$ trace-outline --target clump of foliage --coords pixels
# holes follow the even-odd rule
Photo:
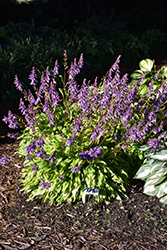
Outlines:
[[[137,172],[135,176],[136,179],[142,179],[145,183],[143,192],[148,195],[157,196],[160,200],[160,202],[167,204],[167,167],[166,169],[167,161],[167,137],[166,132],[167,128],[166,123],[166,119],[164,119],[164,131],[157,138],[153,138],[149,140],[147,144],[139,148],[143,152],[145,153],[145,158],[143,163]],[[150,90],[162,97],[166,97],[166,92],[162,87],[162,82],[165,88],[167,81],[167,67],[163,66],[159,71],[153,70],[154,61],[149,59],[145,59],[139,63],[140,69],[133,72],[131,76],[133,80],[132,82],[136,84],[136,82],[141,82],[139,90],[141,96],[150,95]],[[164,111],[165,109],[166,103],[159,99],[157,102],[160,105],[164,106]],[[158,110],[158,106],[154,106],[154,110]],[[154,94],[152,98],[155,98]],[[152,131],[155,133],[156,135],[156,131]]]
[[[128,78],[126,73],[121,79],[119,69],[120,55],[116,61],[99,84],[96,79],[92,85],[84,79],[80,88],[77,84],[76,78],[83,66],[83,55],[81,54],[79,61],[75,59],[69,69],[67,65],[67,56],[64,52],[64,78],[58,72],[59,66],[57,60],[51,74],[48,67],[42,75],[39,89],[37,86],[37,78],[34,67],[29,77],[30,83],[34,90],[34,95],[30,90],[26,91],[16,76],[14,83],[17,89],[21,91],[24,96],[24,102],[21,98],[19,107],[23,117],[19,117],[13,114],[9,110],[8,117],[3,118],[4,122],[8,123],[10,128],[17,128],[21,125],[25,125],[23,132],[19,139],[21,139],[20,146],[18,152],[24,159],[24,166],[21,180],[22,184],[22,190],[29,195],[29,200],[36,198],[43,198],[43,202],[48,199],[51,202],[57,201],[61,203],[65,201],[86,200],[85,188],[95,188],[99,189],[99,195],[95,196],[98,201],[105,200],[110,200],[118,196],[124,197],[129,188],[130,182],[130,177],[135,168],[139,164],[132,164],[139,159],[144,159],[135,146],[144,144],[153,137],[158,141],[161,137],[161,133],[166,115],[166,108],[165,104],[166,100],[167,92],[166,82],[162,82],[160,89],[155,91],[149,86],[149,99],[147,94],[141,96],[138,91],[140,86],[138,82],[133,86],[128,83]],[[63,89],[57,88],[57,78],[62,79]],[[8,162],[9,158],[0,160]]]
[[[163,81],[167,79],[167,68],[166,66],[160,67],[162,68],[158,71],[157,72],[154,60],[149,59],[145,59],[141,61],[140,60],[139,67],[140,68],[139,70],[135,70],[131,75],[132,81],[132,83],[136,84],[136,82],[140,82],[140,84],[139,91],[141,95],[145,95],[147,93],[148,97],[152,90],[154,92],[159,89]],[[150,90],[150,91],[147,90],[151,89]]]
[[[135,178],[137,179],[141,179],[146,182],[145,183],[143,192],[148,195],[152,196],[156,196],[161,200],[159,201],[167,205],[167,137],[165,132],[162,137],[162,135],[161,134],[161,139],[159,138],[153,141],[149,141],[149,145],[145,145],[140,148],[140,150],[146,152],[145,159],[143,163],[137,172]]]

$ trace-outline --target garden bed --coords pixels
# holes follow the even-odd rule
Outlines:
[[[128,195],[128,199],[121,200],[115,200],[109,204],[97,204],[91,196],[89,200],[86,204],[79,202],[59,205],[53,204],[52,206],[47,202],[42,204],[40,199],[33,202],[26,202],[27,196],[21,193],[19,187],[19,180],[21,176],[21,170],[23,167],[23,162],[15,153],[18,147],[19,142],[6,137],[8,128],[0,121],[0,158],[7,154],[13,160],[6,166],[0,164],[0,249],[74,249],[78,250],[95,249],[167,249],[167,227],[166,223],[167,215],[167,211],[166,206],[160,203],[156,197],[150,197],[142,193],[143,189],[143,182],[137,182],[135,187]],[[7,114],[7,110],[17,111],[18,105],[11,103],[2,102],[0,107],[1,113],[0,118]],[[166,63],[165,59],[156,60],[157,69]],[[130,73],[136,68],[125,68],[121,70]]]

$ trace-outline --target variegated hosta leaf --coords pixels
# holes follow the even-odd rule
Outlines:
[[[151,71],[153,67],[154,62],[152,62],[154,61],[150,59],[147,59],[140,61],[139,66],[142,72],[143,71],[144,72]]]
[[[137,179],[141,179],[144,180],[148,178],[150,176],[151,170],[152,165],[150,164],[146,164],[142,166],[141,166],[137,173],[136,174],[135,178]]]
[[[147,185],[148,180],[147,182],[146,180],[146,184],[145,182],[143,193],[144,193],[151,196],[155,196],[155,186],[153,185]]]
[[[160,184],[155,187],[155,193],[158,198],[160,198],[165,195],[167,194],[166,190],[167,192],[167,178],[166,181]]]
[[[167,193],[165,196],[161,197],[159,201],[164,204],[167,204]]]
[[[167,161],[167,150],[162,150],[160,151],[155,154],[151,156],[149,156],[153,159],[157,159],[161,161]]]
[[[136,174],[135,178],[139,179],[146,180],[144,187],[144,193],[151,196],[156,196],[160,198],[160,202],[167,204],[167,166],[166,168],[167,162],[167,150],[162,149],[161,151],[154,153],[150,153],[148,156],[147,154],[143,164]]]

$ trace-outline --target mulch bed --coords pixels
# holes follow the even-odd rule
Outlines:
[[[115,199],[112,203],[106,204],[98,204],[94,202],[93,198],[90,198],[89,202],[85,204],[81,202],[57,205],[58,204],[51,205],[47,202],[42,204],[40,199],[32,202],[27,202],[27,195],[20,192],[19,185],[19,180],[21,176],[21,170],[23,167],[23,161],[15,153],[17,150],[19,142],[6,137],[7,129],[4,124],[0,120],[0,158],[7,154],[13,160],[7,165],[0,164],[0,249],[7,249],[11,250],[22,249],[46,249],[51,250],[56,249],[69,250],[67,249],[80,250],[89,250],[93,249],[102,250],[117,249],[121,250],[142,249],[167,249],[167,210],[166,206],[160,203],[156,197],[150,197],[142,193],[143,189],[143,184],[139,181],[135,188],[128,194],[129,198],[121,201]],[[14,110],[16,108],[14,104],[6,103],[1,103],[1,111],[0,118],[7,113],[9,106]]]

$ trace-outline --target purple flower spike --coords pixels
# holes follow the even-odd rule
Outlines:
[[[21,83],[19,81],[17,75],[15,75],[14,85],[15,85],[17,90],[22,91],[23,91],[23,87]]]
[[[91,149],[88,151],[84,151],[79,153],[79,158],[83,160],[87,160],[92,161],[92,160],[101,156],[103,151],[102,150],[100,147],[96,147],[92,149]]]
[[[6,124],[9,123],[8,127],[12,129],[15,129],[19,127],[19,125],[17,121],[17,116],[10,111],[8,111],[8,117],[5,117],[1,120],[4,121]]]
[[[78,166],[73,168],[72,167],[71,172],[75,173],[80,170],[80,166]]]
[[[0,162],[5,165],[6,164],[10,162],[10,158],[6,156],[4,156],[4,157],[0,159]]]
[[[19,135],[18,133],[8,133],[7,136],[11,138],[16,139],[20,136]]]
[[[65,145],[66,147],[72,145],[76,139],[76,135],[75,134],[70,137],[71,138],[66,139],[66,144]]]
[[[151,147],[156,148],[154,149],[158,148],[159,144],[161,140],[162,139],[159,138],[155,139],[149,140],[147,144]]]
[[[83,54],[81,54],[78,64],[78,67],[81,68],[83,67]]]
[[[38,170],[39,169],[35,166],[34,165],[31,169],[32,171],[37,172]]]
[[[46,184],[43,180],[39,185],[43,188],[50,188],[51,184],[51,182],[47,183]]]
[[[58,71],[59,65],[58,64],[58,60],[56,60],[53,71],[53,76],[54,78],[57,74],[58,76]]]
[[[35,72],[35,68],[33,66],[30,76],[29,74],[29,78],[31,81],[30,85],[33,85],[35,87],[37,81],[36,78],[37,77]]]
[[[23,101],[21,100],[20,99],[19,109],[20,109],[22,114],[25,115],[27,114],[27,110],[25,105]]]
[[[54,163],[55,159],[57,159],[56,151],[55,151],[52,156],[51,156],[47,159],[50,160],[50,163]]]

